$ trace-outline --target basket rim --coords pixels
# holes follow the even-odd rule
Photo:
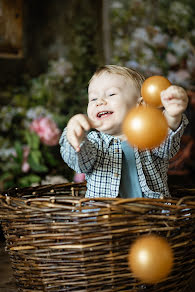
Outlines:
[[[15,188],[11,188],[7,190],[0,193],[0,206],[7,207],[16,209],[12,206],[12,202],[24,204],[29,204],[36,201],[43,201],[43,197],[45,202],[49,203],[49,207],[61,207],[64,205],[59,202],[55,202],[59,197],[63,198],[67,202],[73,202],[82,205],[82,203],[94,202],[95,203],[103,203],[109,207],[115,207],[126,204],[141,205],[145,206],[148,205],[155,207],[161,207],[171,209],[183,209],[184,205],[191,208],[191,209],[195,209],[195,195],[192,196],[191,193],[195,192],[195,189],[187,189],[190,194],[185,196],[178,198],[179,197],[157,198],[148,198],[144,197],[140,198],[108,198],[108,197],[90,198],[81,197],[77,194],[71,195],[71,191],[86,190],[86,182],[79,183],[71,182],[70,183],[54,184],[50,184],[42,185],[34,187]],[[64,191],[70,191],[70,194],[59,194]],[[33,196],[30,197],[25,197],[25,194],[29,194]],[[186,189],[181,188],[179,189],[185,191]]]
[[[44,201],[49,203],[49,207],[60,207],[64,205],[59,202],[55,202],[60,196],[63,197],[59,191],[65,187],[69,187],[70,192],[72,187],[79,188],[83,187],[83,188],[87,187],[85,183],[66,183],[64,184],[48,185],[44,185],[36,187],[22,188],[12,188],[0,194],[0,206],[6,206],[12,208],[11,202],[30,204],[32,202],[38,201],[44,198]],[[183,209],[184,205],[190,207],[191,209],[195,209],[195,196],[184,196],[180,198],[175,197],[163,198],[117,198],[109,198],[105,197],[93,198],[84,198],[77,195],[72,196],[70,195],[64,195],[65,202],[74,202],[80,205],[84,203],[106,203],[107,207],[115,207],[126,204],[142,205],[146,207],[147,205],[154,206],[164,207],[178,209]],[[31,194],[35,197],[24,197],[27,190],[29,194],[31,190]],[[42,197],[45,193],[42,191],[46,191],[48,192],[47,196]]]

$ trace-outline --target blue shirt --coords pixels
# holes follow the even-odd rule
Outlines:
[[[142,193],[138,177],[134,152],[132,147],[129,145],[127,141],[123,141],[121,144],[122,150],[122,169],[120,185],[119,192],[119,196],[122,198],[131,198],[142,197]]]
[[[80,147],[80,151],[76,152],[66,138],[66,128],[65,128],[60,139],[60,149],[63,160],[75,171],[79,173],[85,173],[87,184],[87,188],[86,197],[93,198],[103,197],[112,198],[118,197],[120,184],[122,167],[122,152],[121,141],[120,139],[104,133],[96,131],[90,131],[86,136]],[[140,151],[136,148],[133,149],[134,151],[139,182],[142,191],[143,197],[154,198],[170,197],[167,180],[167,176],[169,161],[178,151],[180,147],[180,140],[188,121],[185,115],[183,114],[181,123],[177,130],[172,132],[171,128],[166,139],[160,146],[150,150]]]

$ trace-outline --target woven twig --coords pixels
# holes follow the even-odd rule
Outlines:
[[[183,190],[183,197],[168,199],[146,199],[142,198],[132,199],[110,199],[106,198],[92,199],[84,198],[86,188],[85,184],[70,184],[50,185],[32,188],[12,189],[0,195],[0,216],[6,240],[6,247],[10,255],[12,266],[18,287],[18,291],[32,292],[37,291],[70,291],[89,292],[102,291],[106,292],[115,291],[142,291],[177,292],[182,291],[186,287],[194,267],[194,248],[193,241],[195,221],[195,199],[193,191]],[[140,235],[151,233],[158,234],[167,238],[174,252],[174,266],[172,272],[166,280],[155,285],[145,285],[134,278],[129,269],[127,258],[131,243]]]

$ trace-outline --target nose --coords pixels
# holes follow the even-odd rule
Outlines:
[[[104,105],[107,103],[105,99],[106,98],[101,97],[97,99],[97,103],[96,104],[97,106]]]

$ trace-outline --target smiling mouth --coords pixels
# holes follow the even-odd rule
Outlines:
[[[103,112],[99,112],[97,115],[97,116],[99,119],[107,117],[113,114],[113,112],[111,111],[101,111]]]

